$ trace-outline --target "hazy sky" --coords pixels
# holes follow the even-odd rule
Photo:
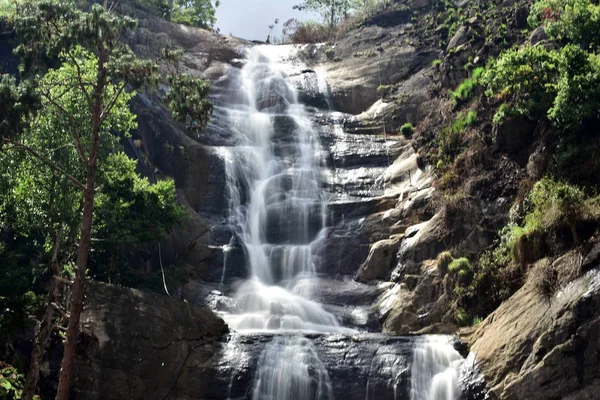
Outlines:
[[[277,17],[280,21],[278,25],[276,35],[280,37],[282,24],[290,18],[295,18],[303,20],[315,17],[307,13],[293,10],[293,6],[302,2],[302,0],[221,0],[221,4],[217,11],[217,26],[222,34],[228,35],[230,33],[237,37],[252,40],[266,40],[269,31],[268,26],[272,24]]]

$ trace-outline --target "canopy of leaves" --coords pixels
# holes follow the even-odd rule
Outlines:
[[[102,189],[97,198],[96,211],[95,235],[100,243],[108,245],[109,247],[134,245],[153,242],[159,240],[172,228],[178,225],[184,218],[186,214],[182,206],[176,202],[176,194],[174,182],[170,180],[159,181],[152,184],[145,178],[140,177],[135,170],[138,161],[128,158],[123,152],[112,154],[108,157],[101,175]]]
[[[171,19],[173,22],[204,28],[209,28],[213,27],[216,21],[216,9],[219,5],[220,2],[217,0],[213,6],[212,0],[172,0],[173,7],[171,11]]]
[[[15,78],[6,74],[0,75],[0,149],[2,146],[2,139],[13,137],[26,126],[28,117],[39,108],[39,97],[34,90],[32,86],[27,81],[17,86]]]
[[[528,46],[522,48],[505,51],[486,71],[482,77],[482,82],[487,86],[486,95],[509,105],[509,109],[503,111],[534,118],[544,117],[551,106],[556,95],[556,89],[555,85],[559,77],[560,57],[558,53],[547,50],[541,46]]]
[[[171,74],[168,78],[169,90],[165,96],[164,101],[172,112],[174,118],[179,121],[187,123],[188,130],[197,131],[206,125],[213,110],[212,104],[208,98],[208,93],[210,89],[210,84],[206,81],[197,79],[187,74]]]
[[[294,6],[294,9],[312,11],[319,13],[323,18],[327,22],[332,26],[334,26],[347,16],[350,11],[358,7],[363,3],[359,0],[304,0],[304,2],[298,5]]]
[[[532,6],[529,21],[530,25],[534,27],[544,24],[546,32],[551,38],[568,43],[575,43],[585,48],[597,48],[600,44],[600,38],[598,34],[600,31],[600,6],[589,0],[543,0],[537,2]]]

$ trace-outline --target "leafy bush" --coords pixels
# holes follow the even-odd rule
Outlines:
[[[501,111],[505,114],[513,114],[536,118],[544,117],[552,105],[556,94],[555,86],[559,77],[560,57],[557,52],[547,50],[541,46],[531,46],[527,45],[522,48],[506,51],[489,67],[482,77],[482,82],[487,86],[486,95],[491,98],[502,101],[507,104]]]
[[[468,279],[468,285],[455,286],[456,308],[464,310],[466,316],[472,315],[485,316],[495,309],[500,303],[512,295],[524,282],[526,270],[522,263],[532,263],[544,256],[544,236],[561,228],[570,228],[575,242],[579,240],[576,227],[578,221],[598,218],[600,208],[596,199],[587,197],[580,188],[545,178],[536,183],[523,204],[521,217],[513,210],[511,220],[499,233],[499,238],[495,246],[482,254],[475,267],[470,269],[467,259],[458,259],[449,264],[448,270],[460,279]],[[552,287],[572,280],[579,270],[572,265],[566,265],[559,271],[552,271],[536,264],[535,274],[539,280],[538,284]]]
[[[561,58],[560,77],[556,86],[556,95],[553,105],[549,110],[548,115],[550,119],[563,135],[580,131],[585,123],[592,123],[596,125],[600,119],[600,55],[590,54],[573,45],[567,45],[561,51]]]
[[[377,95],[381,98],[385,97],[388,93],[389,95],[390,89],[393,87],[390,85],[379,85],[377,89]]]
[[[327,48],[325,51],[325,56],[326,56],[328,60],[333,60],[335,56],[335,50],[332,48]]]
[[[480,80],[486,70],[482,67],[477,67],[473,72],[470,78],[467,79],[462,82],[455,91],[450,90],[449,93],[454,100],[455,104],[459,104],[468,100],[473,96],[477,87],[479,86]]]
[[[448,272],[454,275],[465,276],[472,272],[473,268],[469,260],[464,257],[460,257],[462,258],[454,259],[448,266]]]
[[[597,32],[600,32],[600,6],[589,0],[543,0],[535,3],[532,7],[528,21],[531,26],[536,27],[544,23],[546,32],[551,38],[568,43],[575,43],[585,48],[597,48],[600,44],[600,37]]]
[[[439,165],[449,165],[450,161],[456,157],[463,150],[463,141],[462,134],[466,129],[477,121],[477,116],[475,112],[469,111],[468,113],[460,112],[455,119],[452,124],[443,129],[436,138],[436,143],[438,150],[437,158]]]
[[[411,138],[414,133],[415,128],[414,127],[411,122],[407,122],[400,127],[400,132],[403,136],[407,138]]]

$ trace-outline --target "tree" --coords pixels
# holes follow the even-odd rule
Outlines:
[[[299,10],[313,11],[321,14],[324,20],[328,22],[331,28],[334,28],[340,21],[346,17],[350,11],[357,8],[362,3],[358,0],[304,0],[303,3],[295,6],[292,8]]]
[[[96,247],[96,253],[100,253],[97,257],[107,258],[108,272],[112,282],[118,282],[117,259],[123,248],[134,248],[142,244],[154,243],[159,240],[173,227],[179,225],[186,215],[184,208],[175,201],[176,197],[175,186],[172,180],[159,181],[151,185],[148,179],[139,177],[135,170],[138,161],[129,159],[123,152],[111,154],[107,159],[101,178],[103,189],[98,195],[97,202],[97,210],[95,214],[94,235],[98,243]]]
[[[531,12],[528,20],[530,25],[534,27],[544,24],[546,33],[552,38],[561,41],[569,43],[575,43],[581,46],[585,49],[596,49],[600,44],[600,39],[597,33],[600,29],[600,6],[595,2],[588,0],[540,0],[532,5]]]
[[[42,239],[45,252],[50,257],[49,268],[52,272],[46,309],[36,330],[36,338],[24,391],[24,398],[30,398],[34,393],[44,352],[49,342],[53,327],[53,319],[56,312],[62,310],[56,301],[59,282],[66,277],[62,273],[62,267],[70,257],[70,250],[74,245],[81,220],[82,201],[79,188],[71,183],[70,179],[82,181],[86,172],[72,138],[72,126],[76,127],[81,134],[79,147],[83,148],[88,140],[86,133],[90,131],[90,121],[82,105],[86,102],[85,93],[77,89],[69,88],[68,83],[79,84],[74,81],[76,76],[87,82],[93,79],[97,63],[93,55],[76,46],[70,57],[61,54],[60,60],[64,61],[60,68],[49,70],[43,78],[36,80],[36,88],[42,95],[43,110],[31,119],[27,135],[23,135],[18,143],[9,144],[17,150],[26,150],[25,154],[10,152],[3,155],[2,159],[9,167],[3,172],[12,178],[10,196],[4,196],[1,209],[4,220],[13,232],[23,235],[35,233]],[[99,144],[98,156],[101,160],[118,147],[118,138],[109,132],[114,131],[126,133],[137,126],[127,104],[133,93],[124,93],[115,100],[113,108],[109,110],[102,127],[103,140]],[[118,88],[110,83],[106,89],[107,97],[113,98]],[[31,154],[38,154],[47,161],[41,166]],[[57,167],[63,173],[56,173]]]
[[[205,28],[212,28],[216,21],[216,8],[220,5],[220,1],[218,0],[213,5],[211,0],[170,0],[169,5],[171,16],[171,21],[178,23]]]
[[[102,156],[101,144],[110,139],[112,130],[127,130],[134,121],[130,117],[113,126],[109,117],[120,110],[119,105],[128,102],[127,88],[133,90],[157,83],[158,64],[149,60],[138,59],[128,47],[120,41],[121,36],[137,25],[133,19],[116,15],[95,4],[88,13],[78,10],[73,1],[42,0],[24,3],[18,7],[14,24],[23,43],[16,50],[22,59],[21,69],[44,103],[43,113],[50,113],[61,120],[64,130],[70,137],[70,145],[74,148],[81,175],[74,175],[47,155],[31,146],[27,140],[29,132],[23,124],[30,112],[30,107],[19,106],[18,100],[13,107],[0,107],[0,122],[11,128],[1,132],[3,146],[24,152],[67,180],[82,193],[78,241],[74,280],[71,284],[71,299],[66,337],[57,393],[57,400],[66,400],[68,396],[80,318],[83,305],[85,280],[91,242],[99,162]],[[204,100],[208,85],[187,76],[171,77],[171,81],[192,83],[185,90],[203,89],[201,93],[185,98],[171,94],[170,98],[182,102],[176,104],[178,112],[176,116],[179,120],[193,121],[197,127],[205,124],[212,108],[203,101],[201,108],[189,101]],[[18,86],[8,78],[3,77],[0,95],[12,99],[29,99],[25,84]],[[38,79],[43,59],[63,64],[57,71],[65,72],[48,82]],[[62,100],[78,96],[80,101],[68,103],[71,107],[66,107]],[[174,86],[171,90],[176,91],[182,87]],[[52,306],[51,295],[48,304]],[[86,65],[92,66],[88,72]]]

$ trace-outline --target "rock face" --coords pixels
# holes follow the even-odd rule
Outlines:
[[[90,282],[86,290],[86,302],[82,318],[82,334],[74,368],[75,374],[73,388],[75,398],[85,400],[156,399],[167,395],[180,371],[179,378],[170,394],[171,399],[203,398],[212,375],[212,368],[220,341],[227,330],[226,324],[209,310],[192,306],[182,301],[105,284]]]
[[[531,277],[525,285],[482,322],[470,339],[471,347],[494,393],[501,399],[595,399],[600,388],[600,335],[600,273],[597,260],[594,268],[549,298],[537,289],[535,280]],[[555,261],[557,268],[571,262],[581,262],[581,256],[576,252],[571,252]]]
[[[443,277],[439,275],[436,261],[430,260],[422,263],[421,267],[415,274],[407,275],[398,283],[381,297],[379,309],[380,319],[384,321],[382,327],[384,332],[392,334],[402,335],[420,333],[443,333],[450,334],[456,332],[456,326],[451,312],[450,297],[445,291]]]

